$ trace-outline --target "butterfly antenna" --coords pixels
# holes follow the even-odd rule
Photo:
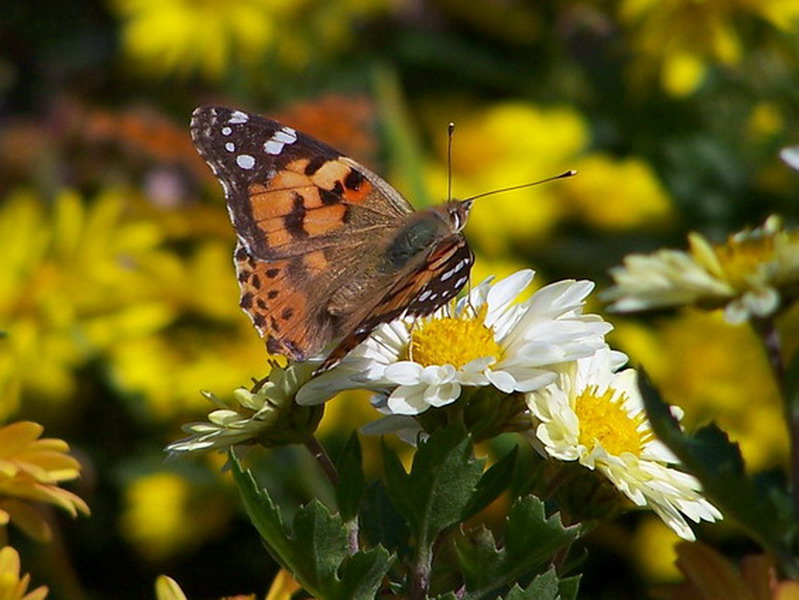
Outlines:
[[[569,170],[558,175],[529,183],[503,188],[482,193],[470,197],[463,200],[465,202],[472,201],[487,196],[516,190],[530,187],[538,185],[560,179],[571,177],[577,174],[577,170]]]
[[[449,202],[452,198],[452,156],[453,136],[455,128],[455,124],[451,121],[448,125],[447,159],[447,175],[448,179],[447,184],[447,199]]]

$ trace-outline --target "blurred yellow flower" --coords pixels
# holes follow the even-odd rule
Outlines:
[[[156,579],[155,588],[156,600],[187,600],[187,598],[177,582],[168,576],[162,575]],[[240,595],[222,598],[222,600],[255,600],[255,594],[249,595]],[[285,600],[289,600],[287,595]],[[270,596],[267,600],[271,600]]]
[[[749,328],[734,327],[725,322],[720,314],[688,310],[674,318],[657,320],[651,329],[619,319],[614,320],[615,329],[610,336],[611,343],[625,351],[650,374],[666,400],[678,405],[685,410],[684,424],[690,430],[713,419],[739,445],[748,471],[755,472],[774,467],[787,459],[788,443],[779,395],[759,341]]]
[[[672,215],[672,209],[669,197],[651,167],[641,159],[634,157],[615,159],[605,154],[595,153],[580,159],[573,164],[579,174],[559,184],[563,187],[563,192],[576,218],[598,228],[608,230],[621,230],[639,227],[646,228],[659,227],[668,222]]]
[[[640,85],[649,80],[653,74],[659,77],[662,88],[676,97],[692,94],[701,85],[708,67],[714,63],[729,67],[737,65],[744,55],[744,45],[738,23],[742,17],[757,17],[771,22],[774,26],[788,31],[796,25],[799,9],[796,3],[789,0],[673,0],[666,2],[655,0],[622,0],[619,6],[619,20],[629,28],[632,36],[632,77],[634,82]]]
[[[265,600],[291,600],[294,594],[302,589],[300,585],[287,570],[281,569],[277,574],[274,579]]]
[[[649,581],[672,581],[679,578],[679,573],[674,563],[677,556],[675,547],[682,539],[659,519],[651,515],[647,515],[642,518],[633,535],[631,556],[637,564],[638,568]]]
[[[18,552],[13,547],[7,546],[0,549],[0,597],[3,600],[41,600],[47,597],[48,591],[47,586],[42,586],[27,593],[31,575],[27,574],[20,578],[20,570],[21,566]]]
[[[342,2],[267,0],[112,0],[112,5],[122,22],[122,40],[125,53],[146,72],[158,75],[176,74],[182,76],[198,73],[209,80],[224,79],[227,70],[241,68],[250,69],[265,65],[271,59],[276,58],[280,63],[296,69],[307,65],[315,53],[336,48],[352,36],[352,20],[388,6],[386,0],[349,0]],[[291,35],[281,35],[282,31],[291,31]]]
[[[206,489],[200,490],[178,474],[170,472],[155,472],[136,478],[126,486],[124,498],[125,507],[120,519],[120,526],[123,536],[145,557],[152,560],[163,560],[194,546],[218,532],[228,522],[230,506],[223,497],[213,495]]]
[[[263,61],[265,52],[271,47],[277,27],[276,15],[286,3],[281,0],[234,0],[227,2],[216,0],[114,0],[112,4],[123,21],[122,39],[125,51],[147,71],[163,74],[175,72],[182,76],[199,70],[205,77],[218,80],[232,63],[250,66]]]
[[[30,501],[47,503],[59,507],[75,517],[80,513],[88,515],[90,511],[85,502],[73,493],[58,487],[58,483],[78,478],[81,468],[79,462],[68,454],[70,448],[65,441],[53,438],[40,438],[44,428],[36,422],[22,421],[0,427],[0,523],[6,524],[10,521],[36,539],[44,541],[50,539],[51,531],[46,518],[30,505]]]
[[[563,172],[573,166],[574,156],[588,143],[588,125],[579,113],[566,107],[543,107],[523,102],[504,102],[471,112],[458,121],[452,163],[453,191],[456,196],[464,197],[504,187],[530,182]],[[530,244],[531,240],[540,239],[554,228],[563,210],[562,202],[556,196],[562,192],[561,183],[554,183],[492,196],[476,201],[467,228],[467,236],[489,255],[499,254],[515,243]],[[429,181],[434,197],[445,198],[447,189],[446,162],[438,162],[428,167]],[[445,156],[445,138],[441,138],[441,155]]]
[[[16,410],[21,393],[27,391],[38,400],[63,400],[71,396],[75,388],[74,369],[84,364],[112,340],[130,333],[155,330],[174,317],[172,308],[154,297],[154,276],[147,266],[164,262],[164,254],[156,249],[161,237],[155,224],[140,221],[127,222],[122,219],[123,201],[118,193],[101,193],[89,207],[76,193],[65,191],[56,196],[51,215],[46,212],[38,198],[25,192],[13,193],[0,210],[0,239],[4,240],[0,256],[0,328],[7,333],[0,343],[0,389],[4,392],[0,401],[0,419]]]

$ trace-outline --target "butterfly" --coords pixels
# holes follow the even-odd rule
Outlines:
[[[403,316],[423,316],[431,313],[457,295],[468,280],[474,256],[462,233],[473,200],[451,200],[418,212],[389,184],[364,166],[310,136],[272,120],[238,110],[218,107],[199,107],[192,113],[191,136],[199,153],[209,165],[224,189],[228,211],[237,236],[234,261],[241,290],[240,304],[266,342],[267,352],[301,361],[317,355],[338,340],[315,373],[321,373],[335,366],[379,325]]]

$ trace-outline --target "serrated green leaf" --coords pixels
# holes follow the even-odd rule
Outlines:
[[[335,491],[337,505],[344,521],[351,521],[357,516],[365,488],[365,477],[363,472],[361,447],[356,433],[353,433],[342,450],[336,465],[339,476],[339,481]]]
[[[559,591],[561,596],[561,600],[576,600],[579,589],[579,587],[581,576],[577,575],[561,579],[559,583]]]
[[[292,537],[294,554],[303,555],[304,562],[302,566],[305,579],[325,586],[335,581],[337,567],[348,557],[348,533],[339,515],[332,515],[324,505],[316,499],[299,509],[294,520],[294,531]]]
[[[527,588],[522,589],[517,583],[510,591],[502,600],[556,600],[560,598],[559,591],[559,581],[554,569],[553,567],[546,572],[536,577]]]
[[[474,458],[472,444],[462,424],[455,423],[448,427],[434,432],[417,450],[410,473],[406,473],[393,453],[388,453],[384,461],[387,486],[390,498],[396,502],[396,508],[407,520],[419,547],[428,547],[438,533],[461,520],[467,505],[482,474],[484,461]]]
[[[557,514],[546,517],[543,503],[536,497],[530,496],[517,500],[512,506],[505,523],[505,544],[499,549],[492,533],[484,528],[456,541],[456,549],[468,593],[464,598],[479,598],[489,592],[514,583],[524,575],[534,573],[536,569],[549,562],[554,554],[575,540],[580,534],[580,526],[565,527]]]
[[[233,477],[238,489],[248,516],[266,544],[268,550],[275,560],[283,567],[293,572],[292,561],[293,557],[285,529],[282,514],[265,489],[260,488],[249,470],[243,471],[235,454],[230,450],[228,457]]]
[[[729,441],[727,434],[713,425],[703,427],[692,436],[683,432],[667,405],[645,375],[641,373],[639,377],[639,385],[647,413],[653,430],[659,439],[674,452],[684,467],[702,483],[705,496],[729,519],[733,520],[751,536],[765,547],[783,557],[790,554],[788,544],[793,531],[793,522],[779,509],[787,503],[773,501],[774,495],[784,495],[784,490],[775,488],[764,494],[745,473],[743,462],[738,445]]]
[[[300,509],[295,516],[293,534],[289,534],[284,525],[281,513],[265,489],[259,488],[251,473],[242,469],[232,451],[229,455],[233,475],[249,517],[264,540],[268,550],[283,567],[290,571],[305,589],[318,600],[373,600],[392,563],[392,558],[382,546],[349,556],[347,530],[340,516],[331,514],[321,502],[315,500]]]
[[[478,482],[475,489],[466,506],[462,517],[463,521],[473,516],[485,508],[501,494],[508,486],[515,468],[518,454],[518,446],[514,446],[511,450],[484,473]]]

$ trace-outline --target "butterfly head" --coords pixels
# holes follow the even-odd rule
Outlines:
[[[446,214],[449,219],[452,233],[458,233],[463,230],[467,222],[468,218],[473,202],[470,198],[466,200],[449,200],[444,206]]]

